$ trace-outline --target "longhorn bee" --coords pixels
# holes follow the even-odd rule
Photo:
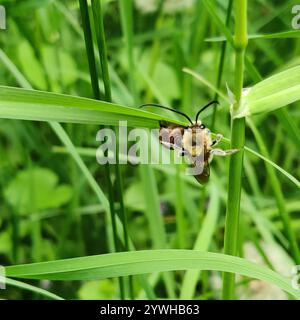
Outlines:
[[[214,148],[221,140],[223,136],[221,134],[217,134],[215,139],[212,139],[211,132],[199,119],[199,115],[210,106],[219,103],[216,101],[212,101],[197,111],[195,122],[192,121],[190,117],[183,112],[154,103],[144,104],[141,107],[151,106],[165,109],[179,114],[185,117],[189,122],[191,124],[186,127],[162,121],[160,123],[160,131],[159,135],[160,143],[167,148],[178,152],[180,156],[186,156],[191,164],[192,173],[198,182],[202,184],[208,182],[210,174],[210,163],[214,155],[219,156],[227,156],[236,153],[238,149],[226,150]]]

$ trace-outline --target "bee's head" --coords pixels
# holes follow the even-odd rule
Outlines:
[[[200,130],[198,129],[202,130],[206,129],[206,127],[199,119],[198,121],[193,123],[193,125],[187,126],[186,129],[196,130]]]
[[[140,106],[140,108],[148,106],[152,106],[162,108],[179,114],[185,117],[190,123],[190,125],[185,128],[187,129],[192,128],[196,129],[198,128],[203,130],[206,128],[204,124],[199,120],[198,120],[200,113],[210,106],[214,104],[219,104],[218,101],[212,101],[199,110],[196,115],[196,119],[195,122],[192,121],[190,117],[183,112],[181,111],[170,108],[160,105],[152,103],[145,104]],[[163,123],[163,121],[160,122],[161,127],[165,127],[165,125]]]

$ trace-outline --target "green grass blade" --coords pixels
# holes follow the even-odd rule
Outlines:
[[[272,166],[281,173],[299,188],[300,186],[300,181],[292,175],[282,168],[275,163],[267,157],[264,156],[258,152],[246,146],[244,148],[247,152],[252,154],[264,161]],[[227,138],[223,138],[222,140],[228,147],[230,143],[230,140]]]
[[[290,280],[267,268],[253,263],[242,258],[215,253],[203,252],[191,250],[176,250],[153,250],[129,252],[115,253],[92,256],[47,262],[23,265],[9,266],[5,268],[7,276],[11,277],[33,279],[68,280],[80,280],[103,279],[107,278],[166,271],[194,269],[201,270],[212,270],[230,272],[257,279],[271,283],[300,299],[300,292],[291,286]]]
[[[184,123],[175,120],[145,111],[110,103],[79,97],[32,90],[28,90],[17,88],[0,86],[0,118],[29,120],[44,121],[51,121],[77,123],[98,124],[118,126],[120,121],[127,121],[128,127],[139,127],[158,128],[160,120],[170,121],[180,124]]]
[[[89,15],[88,4],[86,0],[79,0],[81,16],[82,18],[82,26],[84,31],[84,35],[86,50],[87,54],[91,80],[92,87],[95,99],[100,99],[100,91],[98,79],[98,75],[96,62],[95,57],[92,35],[90,20]]]
[[[292,175],[282,168],[275,163],[267,157],[266,157],[250,148],[246,147],[244,148],[247,152],[251,153],[256,156],[263,160],[266,163],[270,165],[280,172],[281,173],[293,183],[299,188],[300,188],[300,181],[297,179]]]
[[[100,59],[104,86],[105,96],[105,101],[110,102],[112,101],[111,87],[110,80],[108,64],[107,57],[107,49],[105,35],[103,20],[103,15],[101,3],[101,0],[92,0],[92,10],[94,18],[95,28],[97,40],[98,48]]]

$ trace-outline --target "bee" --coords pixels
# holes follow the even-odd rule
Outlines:
[[[208,182],[210,174],[210,163],[214,156],[226,156],[231,155],[237,152],[237,149],[225,150],[214,148],[222,139],[222,134],[217,134],[215,139],[212,138],[211,131],[198,119],[201,113],[210,106],[215,104],[219,104],[218,101],[211,101],[197,112],[195,122],[192,121],[190,117],[181,111],[163,106],[158,104],[150,103],[141,105],[140,108],[150,106],[161,108],[174,112],[183,116],[191,123],[187,126],[182,126],[163,121],[160,122],[160,126],[159,139],[161,144],[168,149],[177,151],[179,155],[187,157],[190,164],[191,173],[199,183],[203,184]]]

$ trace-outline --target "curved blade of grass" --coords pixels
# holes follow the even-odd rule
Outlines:
[[[246,146],[244,147],[245,151],[246,151],[256,156],[266,162],[272,166],[284,175],[299,188],[300,188],[300,181],[297,179],[292,175],[282,168],[275,163],[271,160],[265,157],[259,153],[252,149]],[[230,141],[228,138],[224,138],[223,136],[222,141],[226,143],[227,147],[230,143]]]
[[[56,300],[64,300],[63,298],[46,290],[42,289],[37,287],[14,279],[6,278],[5,280],[5,284],[8,285],[16,287],[22,289],[30,291],[41,295],[48,298]]]
[[[230,102],[228,97],[218,88],[215,86],[210,82],[199,74],[188,68],[184,68],[183,71],[184,72],[190,75],[201,82],[206,86],[216,93],[219,96],[226,101]]]
[[[244,147],[245,150],[260,158],[261,159],[272,166],[284,175],[299,188],[300,188],[300,181],[297,179],[292,175],[275,163],[271,160],[265,157],[259,153],[250,148],[246,147]]]
[[[235,273],[239,274],[271,283],[300,299],[300,292],[292,287],[288,279],[265,267],[253,263],[242,258],[222,254],[205,252],[190,250],[176,250],[155,250],[115,253],[46,262],[13,266],[9,266],[5,268],[7,276],[12,277],[34,279],[67,280],[80,280],[103,279],[107,278],[166,271],[196,269],[201,270],[212,270]]]
[[[169,118],[138,109],[128,107],[102,101],[85,98],[47,92],[0,86],[0,118],[19,119],[25,120],[46,121],[69,122],[74,123],[97,124],[110,125],[115,126],[119,125],[119,121],[127,121],[128,127],[139,127],[158,128],[160,120],[170,121],[174,123],[182,124],[182,122],[175,121]]]

